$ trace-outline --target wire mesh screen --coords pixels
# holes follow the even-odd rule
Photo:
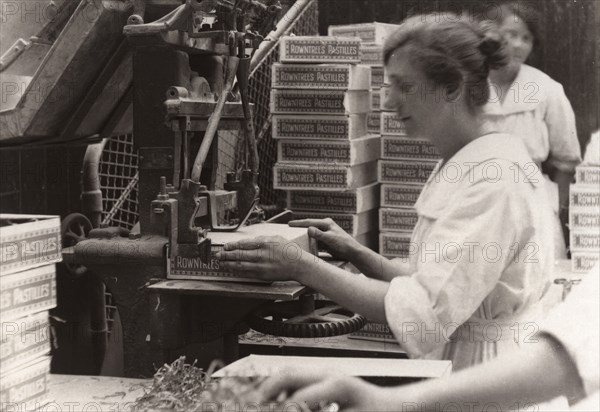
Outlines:
[[[138,220],[137,184],[138,180],[137,167],[137,156],[134,152],[132,134],[110,138],[107,142],[100,163],[99,172],[101,189],[103,193],[103,209],[102,224],[108,226],[118,226],[131,229]],[[278,209],[279,197],[278,191],[273,189],[272,169],[277,157],[276,143],[271,136],[270,96],[271,84],[271,65],[279,60],[278,42],[274,42],[273,46],[250,75],[250,100],[254,105],[254,123],[260,162],[259,174],[260,202],[268,217],[276,213]],[[227,172],[240,170],[247,165],[247,152],[241,130],[218,130],[218,162],[215,187],[222,190]],[[307,6],[289,25],[283,35],[318,35],[318,1],[313,0]]]
[[[99,164],[99,175],[103,201],[102,225],[111,226],[118,226],[131,229],[138,220],[137,186],[138,178],[137,168],[138,164],[138,159],[133,147],[133,138],[131,134],[107,138]]]
[[[249,89],[250,99],[254,104],[254,124],[257,141],[260,162],[259,173],[260,203],[268,216],[275,213],[280,199],[280,191],[274,190],[272,170],[277,157],[276,141],[272,139],[271,128],[270,99],[272,64],[279,61],[278,41],[275,45],[250,75]],[[299,36],[310,35],[318,35],[318,4],[316,0],[309,3],[302,13],[297,16],[284,33],[284,35],[294,34]],[[238,147],[237,156],[238,164],[243,162],[244,147]]]

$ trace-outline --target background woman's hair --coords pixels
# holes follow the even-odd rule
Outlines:
[[[507,17],[513,16],[523,22],[527,27],[533,37],[533,49],[534,53],[540,46],[540,31],[539,26],[541,17],[539,11],[535,8],[531,2],[517,1],[508,1],[497,5],[493,11],[487,10],[484,16],[478,16],[482,19],[490,20],[500,26]]]
[[[489,98],[488,74],[490,70],[501,67],[508,62],[504,39],[498,32],[493,24],[487,21],[471,21],[455,14],[444,13],[443,15],[433,14],[412,16],[406,19],[395,33],[388,38],[384,46],[384,63],[387,64],[394,51],[402,47],[411,47],[412,64],[417,64],[429,79],[451,91],[463,86],[469,107],[473,108],[485,104]]]

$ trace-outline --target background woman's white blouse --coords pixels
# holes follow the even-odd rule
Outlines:
[[[550,164],[560,170],[567,171],[574,171],[575,166],[581,162],[581,150],[577,136],[574,112],[561,84],[557,82],[541,71],[528,65],[522,65],[517,77],[507,92],[502,102],[495,87],[491,86],[490,102],[484,108],[487,115],[487,120],[495,126],[497,131],[514,134],[523,138],[525,144],[532,159],[539,163],[548,160]]]

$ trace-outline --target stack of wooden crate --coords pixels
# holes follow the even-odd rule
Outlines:
[[[0,405],[7,410],[34,410],[48,403],[48,376],[50,369],[50,341],[49,312],[56,304],[56,296],[55,263],[61,260],[60,221],[58,217],[34,215],[9,215],[1,214],[0,219],[0,248],[1,252],[0,275]]]
[[[570,247],[572,259],[572,269],[576,272],[588,272],[600,259],[600,165],[585,164],[576,168],[576,183],[571,185],[570,192],[569,224],[570,228]]]
[[[293,211],[295,218],[331,218],[364,245],[375,248],[377,237],[377,202],[379,194],[376,179],[377,168],[376,163],[380,149],[379,137],[367,134],[366,123],[367,115],[371,109],[370,86],[371,76],[370,67],[359,64],[361,42],[360,38],[320,37],[292,37],[283,37],[280,42],[280,62],[273,65],[271,103],[273,137],[278,140],[278,158],[274,170],[274,188],[286,191],[287,207]]]
[[[381,159],[379,163],[379,175],[378,179],[381,184],[381,195],[379,216],[380,242],[379,248],[382,255],[389,258],[408,257],[410,238],[417,221],[417,215],[414,205],[424,185],[435,167],[440,156],[436,148],[426,140],[406,135],[404,125],[396,113],[383,111],[381,115]]]
[[[361,64],[371,67],[371,86],[372,110],[367,116],[367,131],[373,135],[381,136],[381,115],[384,102],[381,91],[384,86],[388,83],[385,74],[383,62],[383,49],[385,41],[393,32],[397,30],[398,25],[375,22],[371,23],[367,23],[343,25],[333,25],[328,27],[328,36],[351,37],[356,37],[360,38],[362,42],[361,49]],[[378,250],[380,242],[376,241],[377,245],[373,249]]]

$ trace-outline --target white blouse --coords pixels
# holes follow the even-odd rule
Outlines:
[[[385,299],[386,318],[393,333],[410,357],[452,360],[454,371],[494,357],[507,346],[513,346],[533,335],[528,314],[548,288],[553,266],[552,217],[541,173],[529,156],[519,137],[495,133],[479,138],[465,146],[447,162],[436,169],[425,186],[415,206],[419,219],[412,236],[409,264],[411,275],[394,278]]]
[[[504,101],[500,100],[498,90],[491,85],[490,101],[484,108],[488,121],[494,125],[497,131],[514,134],[522,137],[530,155],[534,161],[540,163],[548,160],[550,164],[560,170],[571,171],[581,162],[581,151],[576,130],[575,116],[570,103],[564,92],[562,85],[541,71],[528,65],[522,65],[520,70],[515,80],[504,96]]]

